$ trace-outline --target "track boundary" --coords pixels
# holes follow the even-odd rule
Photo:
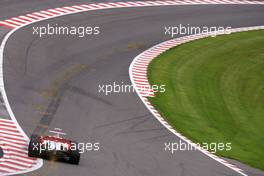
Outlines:
[[[18,30],[28,25],[38,22],[62,16],[97,10],[110,9],[125,8],[148,7],[170,6],[193,5],[207,5],[211,4],[218,5],[246,5],[250,4],[255,5],[264,5],[264,1],[235,0],[194,0],[167,0],[163,1],[147,1],[115,2],[111,2],[91,4],[84,4],[69,6],[58,8],[54,8],[31,13],[8,19],[0,21],[0,25],[12,29],[12,30],[7,33],[2,42],[0,48],[0,90],[2,94],[5,106],[11,119],[10,123],[14,124],[19,132],[27,142],[29,140],[27,136],[19,125],[11,108],[7,97],[4,85],[3,64],[4,51],[6,43],[11,35]],[[26,173],[40,168],[43,164],[43,160],[38,159],[37,164],[33,167],[26,169],[22,171],[17,171],[4,173],[4,175],[9,175]],[[0,164],[0,174],[3,168]],[[8,147],[4,150],[8,151]],[[0,138],[2,134],[0,131]],[[0,123],[0,128],[2,126]],[[1,165],[1,159],[0,162]]]
[[[213,154],[208,151],[198,147],[198,145],[194,143],[190,140],[174,129],[160,114],[154,107],[150,102],[147,97],[151,97],[155,96],[153,91],[149,91],[149,89],[145,90],[140,90],[140,84],[144,83],[147,87],[151,87],[148,80],[147,75],[147,71],[149,63],[158,56],[164,52],[174,47],[185,43],[204,38],[209,37],[215,35],[212,33],[210,34],[200,34],[182,37],[174,39],[169,40],[156,45],[146,50],[134,58],[129,68],[129,75],[132,83],[138,95],[147,108],[162,125],[175,135],[192,146],[196,148],[201,152],[211,158],[227,167],[244,176],[248,176],[242,169]],[[231,33],[238,32],[257,30],[264,29],[264,26],[256,26],[254,27],[248,27],[231,29]],[[218,32],[217,35],[223,35],[223,32]],[[137,79],[140,77],[140,80]],[[141,62],[144,61],[144,63]]]
[[[8,100],[7,95],[5,89],[4,80],[3,69],[3,65],[4,49],[8,39],[13,33],[19,29],[20,28],[16,28],[7,33],[2,42],[0,48],[0,88],[1,94],[3,98],[4,103],[10,118],[11,118],[10,123],[12,123],[17,127],[13,127],[13,129],[11,130],[17,129],[17,131],[18,131],[16,135],[22,135],[25,141],[25,144],[27,144],[29,140],[28,136],[25,133],[18,123],[13,112]],[[14,167],[15,173],[12,168],[12,170],[6,169],[8,166],[2,166],[0,165],[0,173],[3,175],[7,175],[22,174],[30,172],[40,168],[43,164],[43,160],[41,159],[37,159],[32,167],[26,169],[22,169],[21,167],[18,168]],[[9,159],[11,158],[15,156],[15,154],[11,154],[9,151],[9,147],[5,147],[4,158],[7,153]],[[27,151],[27,147],[24,146],[26,145],[22,145],[21,148],[22,152],[23,152]],[[4,159],[3,161],[0,161],[0,164],[6,162],[8,159]],[[20,165],[24,162],[19,162],[16,164]],[[1,145],[6,146],[5,142]],[[13,136],[13,133],[10,133],[10,136]],[[9,130],[5,131],[9,133]],[[23,156],[24,159],[27,156]],[[8,171],[5,174],[4,171]],[[18,152],[21,152],[19,149]],[[2,124],[0,124],[1,128]],[[1,137],[1,133],[0,131],[0,135]],[[14,143],[16,144],[15,140]],[[2,120],[1,118],[0,121]],[[11,145],[12,147],[12,142]]]
[[[4,26],[12,29],[21,27],[37,22],[57,17],[72,14],[83,12],[98,10],[107,9],[127,8],[144,7],[167,6],[171,6],[194,5],[249,5],[264,5],[264,1],[256,0],[251,1],[247,0],[166,0],[164,1],[145,1],[111,2],[102,3],[88,4],[83,4],[49,9],[31,13],[7,19],[0,22],[0,26]]]

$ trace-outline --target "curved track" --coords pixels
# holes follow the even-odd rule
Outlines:
[[[76,5],[76,4],[87,3],[108,2],[114,2],[117,0],[73,0],[75,1],[69,0],[47,0],[43,1],[29,0],[22,0],[24,1],[18,0],[11,0],[13,1],[7,0],[2,0],[0,3],[0,19],[3,20],[11,17],[18,16],[24,14],[41,10],[46,9],[58,7]],[[135,0],[131,0],[129,1],[133,1]],[[123,0],[126,1],[128,0]]]
[[[99,152],[87,152],[83,154],[80,166],[74,166],[62,163],[46,162],[42,168],[34,173],[45,175],[85,175],[102,176],[169,175],[199,175],[203,176],[238,175],[237,173],[198,152],[177,152],[172,155],[164,151],[164,142],[178,141],[179,139],[166,130],[148,111],[135,93],[125,94],[114,94],[107,96],[98,92],[98,85],[119,82],[129,83],[128,68],[133,58],[142,51],[168,38],[164,37],[164,25],[170,25],[185,24],[217,26],[221,25],[234,27],[264,25],[264,6],[245,5],[241,6],[231,5],[209,5],[203,6],[151,7],[139,8],[117,9],[82,13],[78,14],[65,16],[37,23],[33,26],[49,23],[65,25],[101,25],[101,34],[83,39],[75,37],[64,37],[54,36],[41,39],[32,35],[32,24],[16,32],[9,40],[6,47],[4,62],[4,76],[8,98],[19,123],[28,135],[35,131],[44,132],[47,127],[51,129],[58,126],[68,133],[68,137],[85,142],[100,142],[101,148]],[[250,175],[257,175],[257,171],[244,167]]]

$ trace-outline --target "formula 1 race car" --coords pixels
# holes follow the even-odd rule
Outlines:
[[[58,137],[52,136],[46,136],[32,135],[29,143],[28,150],[28,156],[30,157],[34,157],[52,160],[68,162],[69,163],[78,165],[79,164],[80,156],[80,152],[78,148],[78,143],[73,141],[61,138],[57,136]]]

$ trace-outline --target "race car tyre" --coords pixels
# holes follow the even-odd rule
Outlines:
[[[69,163],[73,164],[78,165],[80,160],[80,152],[78,148],[76,147],[76,149],[75,150],[71,150],[71,152],[69,158]],[[77,147],[78,145],[78,143],[77,142],[73,142],[76,144]]]
[[[29,143],[28,150],[28,156],[31,157],[39,157],[39,152],[40,148],[39,150],[40,145],[39,140],[39,136],[37,135],[32,135]]]

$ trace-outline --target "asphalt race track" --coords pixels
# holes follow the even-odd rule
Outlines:
[[[104,2],[114,2],[117,0],[73,0],[75,1],[69,0],[47,0],[43,1],[29,0],[22,0],[24,1],[18,0],[11,0],[13,1],[7,0],[1,0],[0,5],[0,19],[6,19],[10,17],[18,16],[23,14],[31,12],[35,12],[39,10],[43,10],[45,9],[59,7],[75,5],[82,4]],[[124,0],[122,1],[126,1],[128,0]],[[129,1],[133,1],[135,0],[131,0]]]
[[[44,21],[24,27],[16,32],[10,37],[6,47],[4,61],[4,77],[7,94],[12,108],[17,119],[23,129],[29,137],[33,132],[45,133],[46,129],[61,128],[67,133],[67,137],[81,142],[100,142],[100,151],[92,151],[82,154],[80,165],[76,166],[57,162],[45,162],[42,168],[28,175],[51,175],[126,176],[237,176],[237,173],[197,151],[179,152],[172,154],[164,151],[164,142],[172,142],[180,140],[164,128],[148,111],[135,93],[126,93],[106,95],[98,92],[98,86],[104,84],[112,84],[113,82],[130,84],[128,69],[131,62],[136,55],[154,45],[168,39],[164,34],[164,26],[168,25],[189,24],[203,26],[225,26],[238,27],[264,25],[264,6],[254,5],[205,5],[201,6],[188,6],[154,7],[118,9],[88,12],[65,16]],[[32,26],[40,26],[48,23],[52,24],[82,26],[100,26],[101,30],[100,35],[87,37],[82,39],[77,37],[53,36],[41,38],[32,35]],[[238,165],[250,175],[264,175],[264,173],[240,164]]]

